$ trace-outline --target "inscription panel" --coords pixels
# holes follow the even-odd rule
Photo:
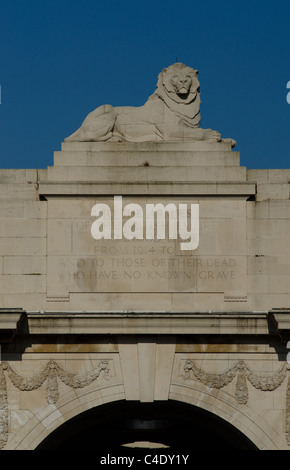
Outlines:
[[[209,200],[186,198],[133,198],[123,198],[124,205],[134,202],[145,208],[145,204],[189,204],[199,204],[199,247],[193,251],[180,249],[180,237],[171,240],[168,236],[168,222],[166,226],[166,239],[152,240],[140,239],[124,240],[94,240],[91,234],[91,226],[95,219],[91,214],[92,207],[97,202],[104,203],[111,207],[113,216],[113,198],[104,198],[73,201],[49,201],[48,242],[48,283],[47,288],[48,296],[67,296],[71,293],[150,292],[204,292],[223,293],[229,296],[246,296],[246,205],[245,201],[227,200]],[[144,218],[144,237],[147,222]]]

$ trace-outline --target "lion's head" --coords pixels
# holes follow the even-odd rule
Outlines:
[[[198,78],[198,71],[181,63],[176,63],[166,68],[163,69],[158,78],[157,88],[159,89],[162,87],[166,94],[170,96],[174,101],[185,103],[190,102],[199,94],[200,90],[200,86]]]
[[[200,122],[200,84],[198,78],[198,71],[181,63],[176,63],[164,69],[158,76],[157,89],[152,97],[157,97],[163,100],[174,113],[182,117],[188,122],[191,127],[198,127]]]

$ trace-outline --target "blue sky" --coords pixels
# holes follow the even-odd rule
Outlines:
[[[201,127],[218,130],[225,137],[234,138],[238,143],[236,150],[241,151],[241,164],[250,168],[290,168],[290,104],[286,102],[287,84],[290,80],[290,2],[284,0],[256,2],[247,0],[223,1],[141,1],[45,0],[0,0],[0,76],[1,94],[0,117],[0,168],[45,168],[53,164],[53,152],[60,149],[61,142],[78,128],[88,113],[101,104],[141,106],[154,91],[159,71],[177,60],[198,69],[201,86]]]

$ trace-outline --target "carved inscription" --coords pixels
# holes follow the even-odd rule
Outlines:
[[[205,259],[153,258],[149,260],[145,258],[132,258],[128,257],[120,258],[113,257],[108,259],[104,258],[82,258],[78,259],[74,262],[67,260],[62,262],[60,267],[62,266],[67,269],[59,271],[59,279],[62,280],[66,278],[75,279],[98,279],[103,280],[123,278],[134,279],[139,279],[145,275],[145,279],[176,279],[183,278],[192,279],[197,275],[198,279],[205,280],[214,280],[218,279],[225,280],[233,280],[237,279],[236,267],[238,262],[235,258],[221,259]]]
[[[143,291],[155,292],[178,291],[191,292],[224,291],[226,287],[230,288],[239,283],[244,268],[242,257],[225,257],[181,256],[168,247],[161,246],[157,249],[134,245],[132,250],[127,247],[100,247],[96,256],[88,257],[59,257],[53,260],[56,264],[57,273],[56,284],[66,286],[68,290],[72,285],[75,292],[119,292]]]
[[[200,218],[200,245],[194,252],[180,249],[180,239],[145,240],[94,240],[91,236],[91,218],[78,218],[52,220],[52,242],[48,258],[48,295],[60,296],[67,295],[71,292],[171,292],[220,292],[229,295],[245,295],[246,275],[246,264],[244,236],[244,221],[239,218],[238,220],[211,218]],[[61,250],[61,230],[70,235],[65,250]],[[224,242],[224,233],[227,233],[227,243]],[[203,204],[201,204],[201,214],[203,214]]]

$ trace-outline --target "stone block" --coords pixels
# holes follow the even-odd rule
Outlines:
[[[269,278],[269,293],[280,294],[288,294],[289,292],[290,279],[290,275],[270,275]]]
[[[25,291],[25,280],[23,276],[17,275],[1,275],[0,278],[0,293],[3,294],[24,293]]]
[[[56,182],[71,181],[76,181],[107,182],[130,183],[140,181],[167,181],[185,182],[194,181],[223,181],[242,182],[246,181],[246,168],[244,167],[200,166],[192,167],[183,167],[179,166],[171,167],[149,167],[145,166],[141,167],[122,167],[118,168],[110,167],[84,167],[69,166],[67,167],[48,167],[48,180]]]
[[[20,238],[30,238],[46,237],[46,220],[42,219],[25,219],[27,218],[21,219],[13,218],[13,220],[9,219],[0,219],[0,223],[3,228],[3,236],[9,238],[17,237]]]
[[[138,343],[138,362],[140,398],[140,402],[153,402],[154,400],[155,377],[156,357],[156,341],[152,338],[140,337]]]
[[[47,242],[47,254],[50,255],[60,254],[64,255],[68,255],[73,252],[72,239],[72,222],[68,219],[48,219],[47,226],[48,235]]]
[[[177,161],[179,166],[191,167],[194,166],[239,166],[240,158],[239,152],[219,151],[213,152],[208,150],[206,151],[157,151],[159,152],[147,150],[139,151],[133,150],[129,151],[121,150],[120,152],[106,150],[102,151],[68,151],[54,152],[54,166],[62,166],[115,167],[128,167],[132,166],[137,167],[141,166],[160,167],[171,166],[175,167]]]
[[[4,201],[7,200],[11,201],[16,200],[14,201],[29,200],[37,200],[38,196],[36,184],[20,183],[15,184],[9,183],[7,184],[3,182],[0,186],[0,201]]]
[[[20,394],[20,409],[25,410],[30,410],[32,409],[45,407],[47,403],[46,395],[46,391],[44,390],[35,390],[33,391],[25,392],[25,391]]]
[[[0,275],[0,294],[35,293],[42,293],[46,292],[46,277],[42,275],[13,275]]]
[[[263,256],[282,256],[289,245],[289,243],[286,237],[277,237],[275,238],[257,238],[248,240],[248,254],[253,255],[258,257]]]
[[[285,276],[290,275],[290,257],[288,256],[282,256],[284,257],[279,257],[273,258],[273,260],[269,265],[268,271],[272,274],[278,276]]]
[[[3,270],[3,274],[22,274],[26,275],[28,274],[33,275],[46,274],[46,256],[2,256]],[[1,256],[0,258],[0,267],[1,265]]]
[[[0,218],[12,218],[19,219],[23,218],[27,219],[38,218],[46,218],[46,201],[1,201],[0,208]]]
[[[273,220],[274,234],[273,234],[275,238],[278,237],[288,238],[289,237],[290,225],[290,220],[284,219],[286,218],[283,218],[279,219]]]
[[[256,199],[257,201],[270,200],[289,200],[289,184],[288,182],[286,183],[272,183],[274,184],[266,183],[258,183],[257,186],[257,192]]]
[[[27,293],[36,293],[34,294],[46,293],[47,287],[46,288],[47,279],[45,275],[37,274],[31,274],[27,275],[24,275],[24,292]]]
[[[200,210],[200,218],[211,219],[245,219],[246,215],[246,205],[245,201],[226,199],[228,198],[223,198],[215,198],[214,200],[205,198],[200,200],[201,207]]]
[[[27,201],[24,206],[24,217],[28,219],[35,219],[33,218],[40,219],[46,219],[47,217],[47,201],[36,201],[38,202],[31,201]]]
[[[268,181],[268,170],[266,169],[248,169],[247,172],[247,180],[250,181],[254,182],[267,183]]]
[[[144,152],[142,151],[158,152],[162,151],[171,152],[202,151],[210,151],[214,152],[223,151],[227,151],[231,152],[231,144],[228,142],[206,142],[204,141],[194,142],[137,142],[81,142],[65,141],[61,143],[61,151],[68,151],[72,152],[77,151],[104,152],[102,151],[128,152]]]
[[[15,256],[19,255],[28,256],[28,255],[35,256],[46,255],[46,238],[0,238],[0,255],[15,255]]]
[[[268,219],[269,217],[269,202],[267,201],[259,201],[255,202],[249,201],[247,203],[247,219]]]
[[[172,181],[162,182],[146,181],[142,181],[130,183],[114,182],[67,182],[58,183],[49,181],[51,182],[40,182],[39,187],[39,194],[43,197],[49,199],[63,197],[72,197],[80,199],[86,197],[89,199],[100,197],[119,195],[140,197],[140,193],[145,196],[155,196],[165,197],[174,194],[197,197],[225,196],[235,198],[242,198],[247,199],[250,197],[254,197],[256,193],[255,184],[244,182],[233,183],[217,182],[207,182],[206,184],[194,181],[185,183]]]
[[[91,218],[91,211],[93,206],[96,202],[96,199],[100,200],[98,201],[104,200],[104,202],[108,201],[112,201],[112,196],[107,198],[102,198],[77,199],[73,200],[67,199],[62,200],[60,205],[59,200],[49,200],[47,203],[47,215],[48,219],[84,219]]]
[[[269,293],[265,293],[261,295],[261,293],[248,293],[248,300],[251,310],[256,311],[268,311],[272,309],[284,307],[282,308],[290,308],[290,293],[283,294]]]
[[[133,310],[144,311],[171,311],[171,297],[170,293],[147,293],[146,296],[142,293],[81,293],[83,294],[71,292],[70,297],[69,310],[94,311],[129,311]]]
[[[2,184],[15,183],[22,183],[27,181],[26,178],[26,169],[0,169],[0,187]]]
[[[22,293],[13,293],[9,294],[3,294],[3,305],[6,308],[22,308],[25,310],[30,310],[37,311],[46,309],[46,293]]]
[[[268,174],[268,182],[271,183],[277,183],[281,184],[285,183],[289,183],[290,177],[290,169],[269,169],[267,170]]]
[[[248,219],[247,222],[247,238],[249,239],[260,238],[270,238],[274,236],[274,230],[276,233],[276,221],[265,219]]]
[[[17,201],[18,202],[6,201],[1,201],[0,208],[0,218],[21,218],[25,216],[25,204],[26,203]]]
[[[223,293],[211,293],[210,297],[207,293],[172,293],[171,298],[171,307],[172,311],[181,312],[203,312],[214,311],[219,312],[225,310],[224,295]]]
[[[277,266],[277,262],[278,258],[279,257],[262,255],[263,256],[248,256],[247,259],[247,273],[249,276],[254,275],[264,275],[269,274],[272,267]]]
[[[260,274],[258,275],[248,275],[248,293],[268,293],[271,291],[270,286],[270,276],[268,275],[264,275]]]
[[[289,219],[290,217],[290,200],[280,200],[274,201],[276,200],[272,200],[268,202],[269,206],[269,218],[272,219]]]
[[[154,386],[154,400],[168,400],[169,396],[169,391],[172,378],[172,373],[176,347],[176,342],[174,337],[163,337],[158,339],[156,346],[156,367],[154,373],[155,377]]]

